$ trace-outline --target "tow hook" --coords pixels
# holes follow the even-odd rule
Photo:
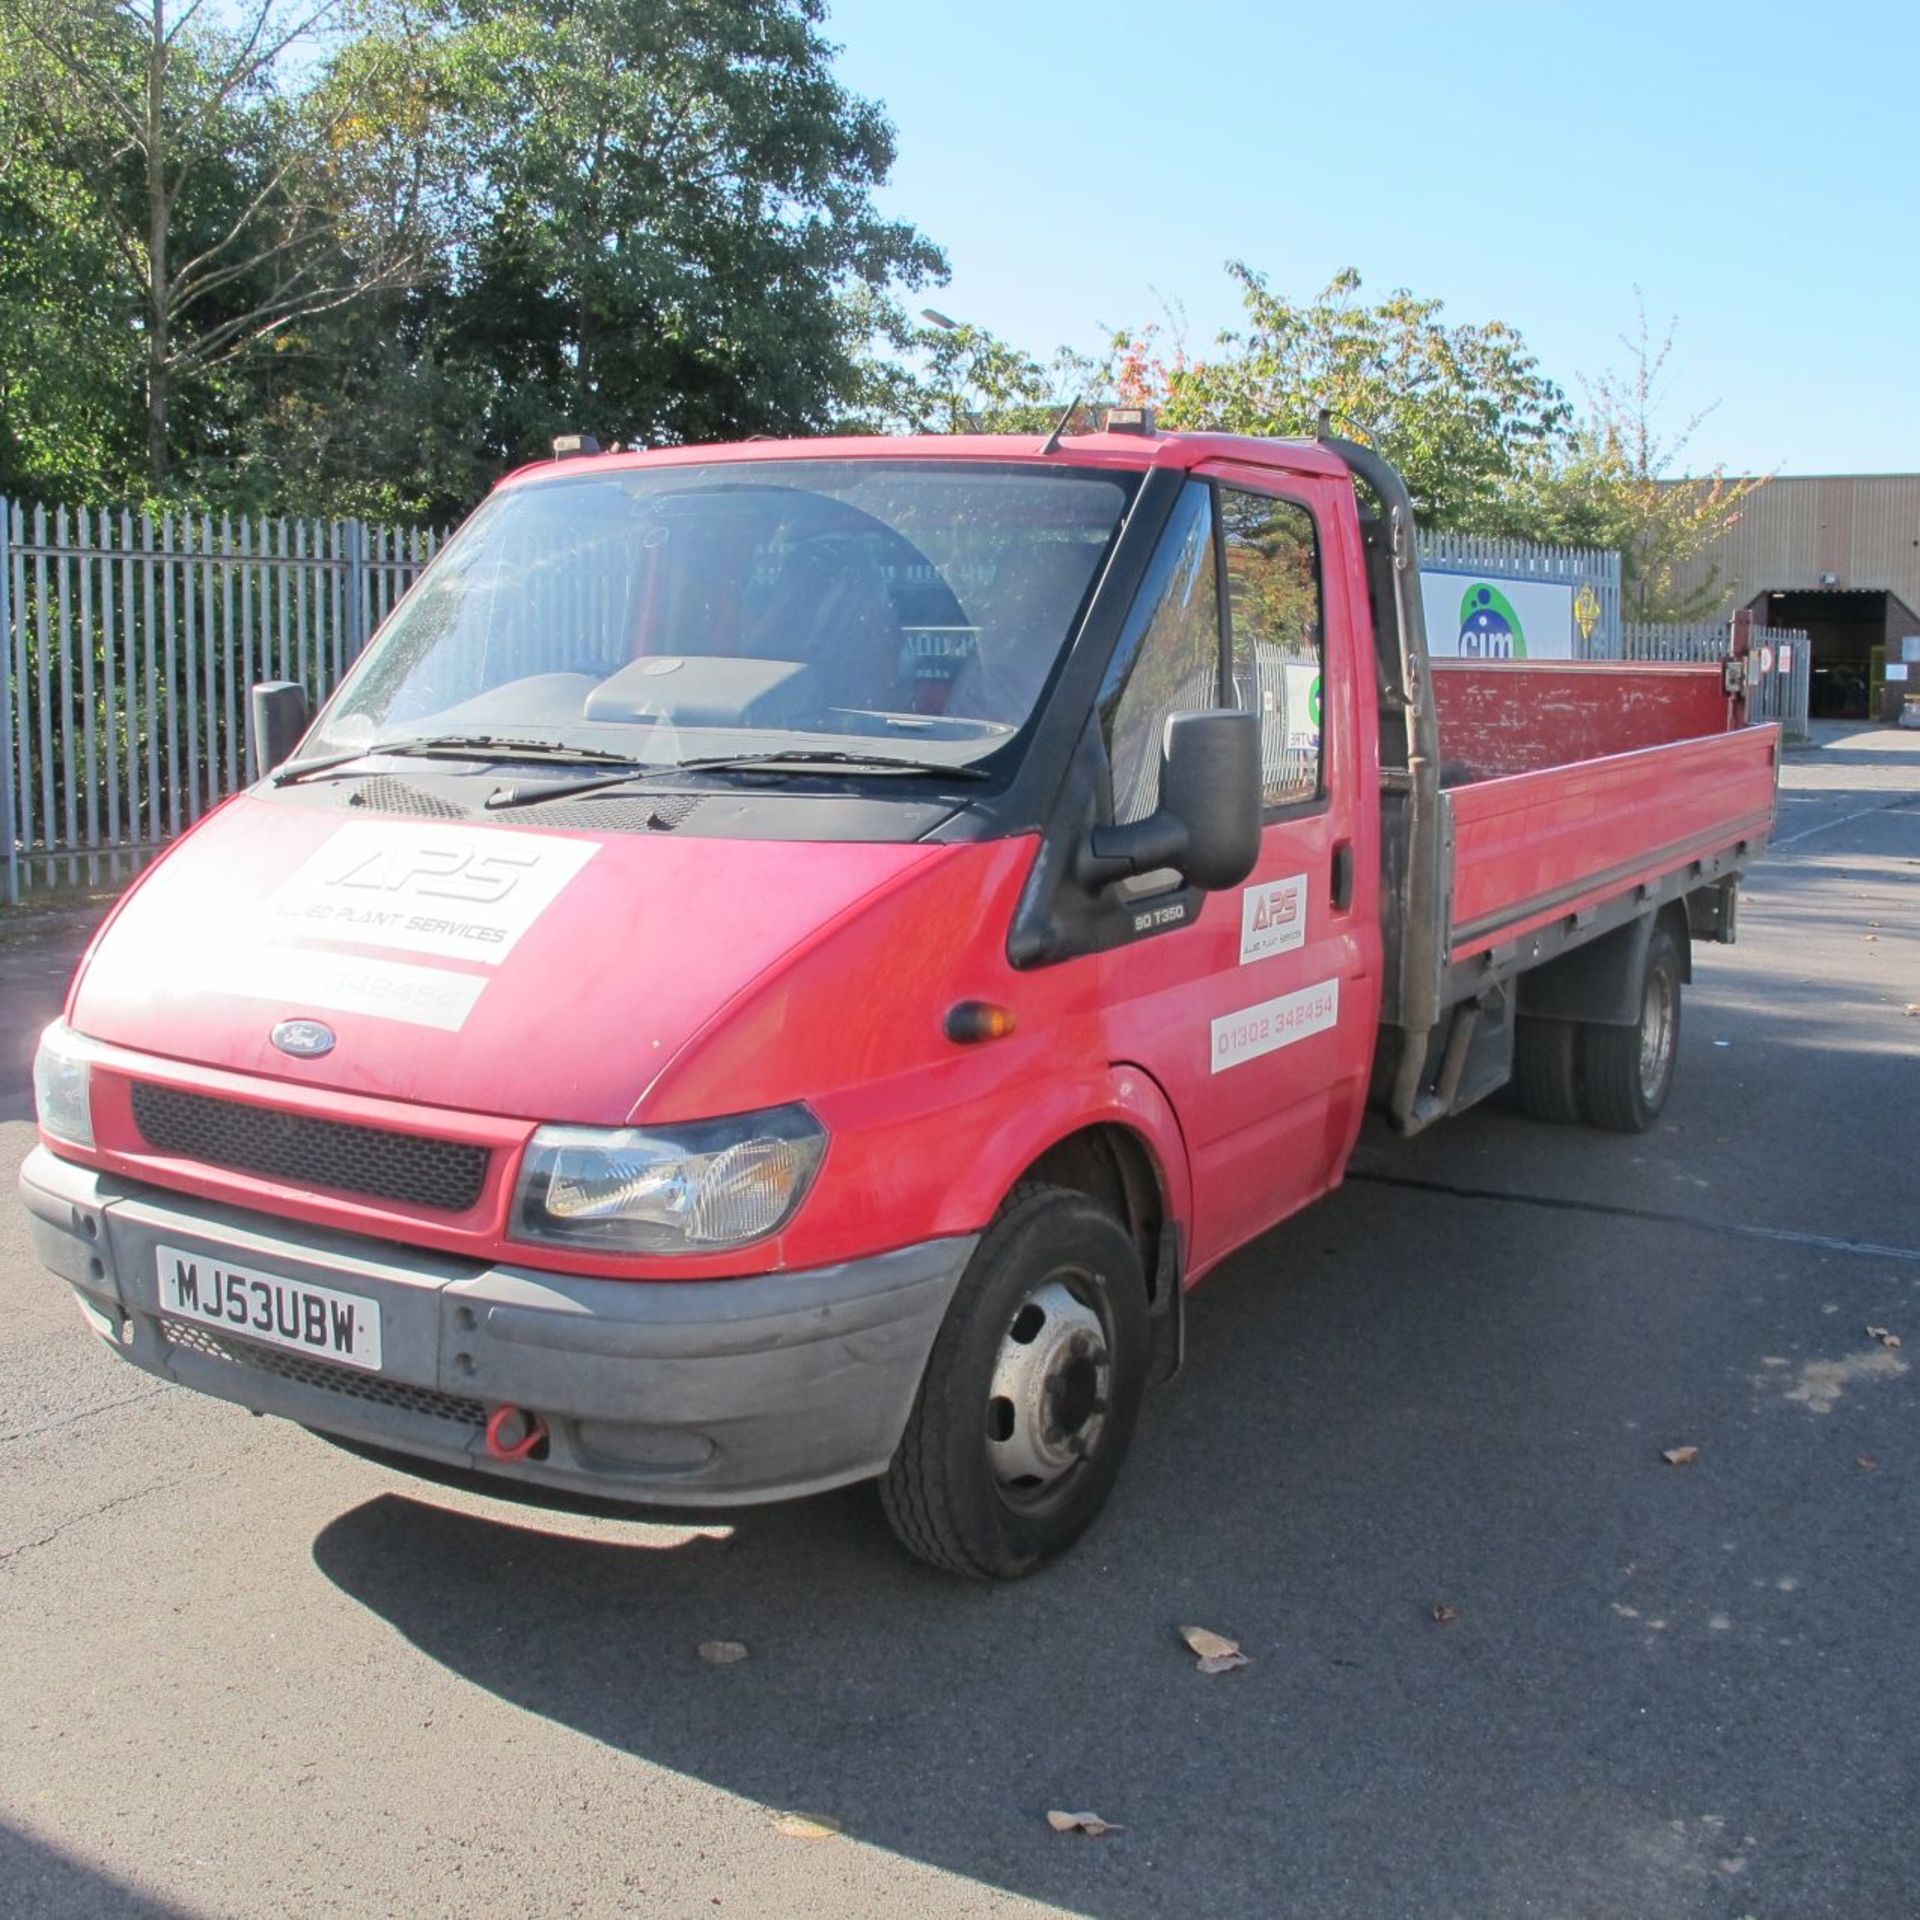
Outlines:
[[[509,1405],[496,1408],[487,1421],[486,1444],[489,1455],[500,1462],[517,1463],[545,1454],[548,1438],[547,1424],[541,1416],[518,1407]]]

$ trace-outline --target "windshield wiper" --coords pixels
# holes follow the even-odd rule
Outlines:
[[[629,774],[643,770],[631,755],[608,749],[575,746],[560,742],[527,741],[494,736],[448,734],[374,742],[355,749],[281,767],[270,776],[273,786],[285,786],[382,753],[424,757],[436,755],[493,760],[550,760],[599,764],[624,768]]]
[[[496,790],[484,804],[493,811],[573,798],[677,773],[744,770],[755,771],[790,767],[799,771],[816,764],[862,771],[908,772],[970,780],[989,780],[994,776],[972,765],[830,749],[789,749],[776,751],[691,759],[574,782],[541,787],[506,786]]]
[[[693,760],[674,763],[679,770],[731,770],[790,765],[798,767],[816,763],[867,770],[920,773],[974,780],[991,780],[991,773],[967,763],[954,763],[900,756],[833,749],[797,748]]]

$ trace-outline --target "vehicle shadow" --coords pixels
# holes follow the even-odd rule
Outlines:
[[[126,1920],[182,1920],[183,1910],[138,1891],[59,1848],[31,1836],[0,1817],[0,1913],[32,1916],[34,1920],[98,1920],[99,1916],[124,1916]]]
[[[1230,1263],[1197,1302],[1186,1374],[1150,1399],[1132,1461],[1103,1523],[1064,1561],[1010,1588],[959,1583],[910,1564],[891,1544],[864,1489],[740,1516],[731,1539],[661,1547],[567,1536],[547,1514],[523,1526],[389,1491],[338,1517],[314,1542],[320,1572],[437,1663],[523,1710],[759,1803],[832,1815],[854,1838],[1005,1889],[1097,1914],[1395,1912],[1417,1885],[1443,1910],[1490,1910],[1521,1881],[1571,1914],[1567,1873],[1597,1875],[1613,1911],[1693,1912],[1641,1843],[1675,1768],[1719,1769],[1677,1692],[1607,1668],[1624,1653],[1605,1611],[1649,1495],[1642,1455],[1608,1400],[1628,1373],[1635,1415],[1681,1422],[1711,1401],[1677,1341],[1647,1341],[1670,1289],[1659,1262],[1562,1245],[1542,1276],[1536,1223],[1372,1187],[1347,1190]],[[1674,1718],[1644,1780],[1606,1778],[1605,1742],[1567,1740],[1567,1687],[1618,1696],[1621,1712]],[[1176,1634],[1191,1623],[1240,1639],[1253,1666],[1202,1676]],[[1047,1809],[1094,1810],[1130,1831],[1095,1843],[1048,1832]],[[746,1642],[741,1665],[709,1668],[695,1649],[712,1638]]]

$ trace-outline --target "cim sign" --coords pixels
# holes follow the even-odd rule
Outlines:
[[[1573,658],[1576,614],[1574,585],[1423,568],[1421,574],[1429,653],[1436,657],[1528,660]]]

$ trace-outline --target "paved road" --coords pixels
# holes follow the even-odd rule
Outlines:
[[[1920,1016],[1920,743],[1884,734],[1848,736],[1790,766],[1780,852],[1754,884],[1739,949],[1703,952],[1667,1125],[1644,1140],[1544,1128],[1486,1110],[1403,1147],[1372,1134],[1345,1190],[1238,1258],[1197,1297],[1187,1372],[1151,1403],[1116,1505],[1077,1556],[1012,1590],[954,1585],[897,1559],[857,1492],[743,1519],[730,1535],[543,1519],[417,1488],[307,1438],[121,1370],[31,1266],[14,1213],[0,1207],[0,1910],[8,1914],[872,1914],[1315,1915],[1906,1920],[1920,1910],[1920,1427]],[[1239,1637],[1254,1665],[1200,1677],[1173,1636],[1188,1621]],[[1093,1808],[1129,1830],[1097,1841],[1049,1833],[1047,1807]],[[843,1838],[787,1838],[774,1811],[830,1814]],[[704,1667],[697,1642],[745,1640],[744,1665]],[[18,1124],[0,1128],[0,1176],[26,1148]]]

